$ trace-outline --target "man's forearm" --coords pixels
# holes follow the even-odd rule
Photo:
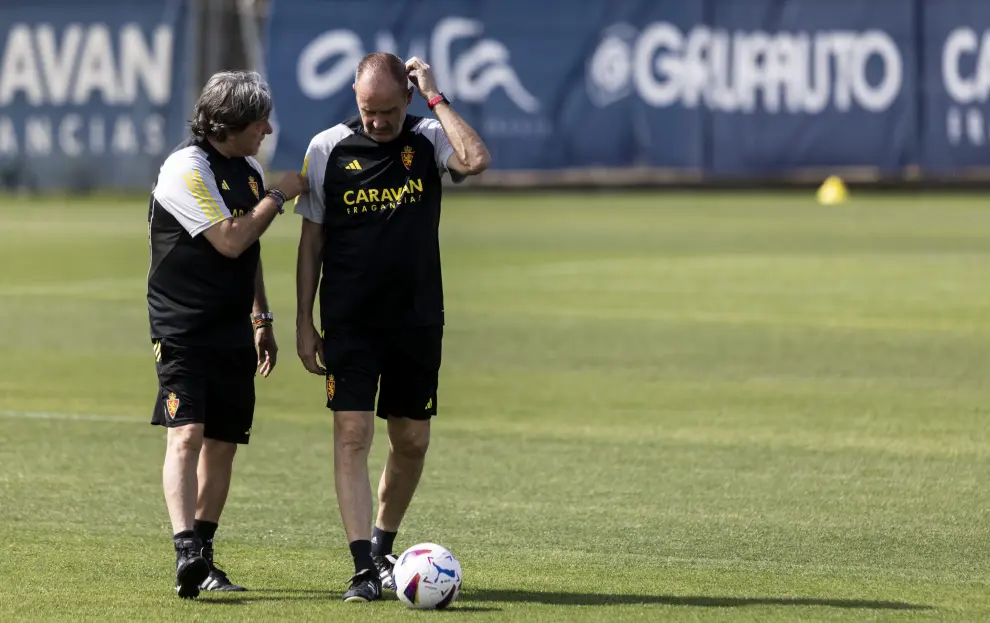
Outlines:
[[[434,113],[439,121],[458,159],[467,167],[472,170],[480,171],[486,168],[490,162],[490,155],[486,146],[475,130],[450,106],[445,103],[440,103],[434,107]]]
[[[230,220],[232,241],[243,250],[249,247],[263,235],[278,214],[278,206],[275,200],[265,196],[251,212]]]
[[[227,219],[208,229],[204,234],[209,241],[219,252],[228,257],[236,258],[261,237],[270,225],[278,213],[278,205],[275,200],[269,197],[264,197],[251,212],[240,216]]]
[[[255,294],[253,308],[253,313],[256,314],[269,311],[264,281],[262,261],[259,257],[255,280]]]
[[[322,230],[319,238],[314,237],[315,232],[304,232],[300,242],[297,260],[296,288],[297,292],[297,324],[313,324],[313,313],[320,272],[322,248]],[[310,226],[307,222],[306,226]]]

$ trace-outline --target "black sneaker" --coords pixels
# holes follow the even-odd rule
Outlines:
[[[210,563],[210,572],[206,579],[200,586],[201,589],[207,591],[220,591],[241,592],[248,590],[241,586],[233,584],[229,579],[226,573],[214,564]]]
[[[395,590],[394,575],[394,569],[397,559],[394,555],[388,554],[383,556],[374,556],[373,560],[379,575],[381,583],[383,589]]]
[[[174,544],[176,552],[176,581],[175,588],[177,595],[181,598],[197,598],[200,592],[200,586],[210,574],[210,563],[201,555],[202,543],[197,537],[189,538],[175,539]]]
[[[364,569],[353,576],[349,579],[350,587],[343,595],[343,601],[348,602],[370,602],[381,598],[382,584],[374,569]]]
[[[215,564],[214,559],[214,550],[209,542],[202,550],[202,556],[207,560],[210,570],[208,577],[204,580],[200,586],[200,590],[213,591],[246,591],[246,588],[231,583],[226,573]]]

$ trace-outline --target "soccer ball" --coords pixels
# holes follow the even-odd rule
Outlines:
[[[449,550],[439,545],[431,543],[423,543],[410,547],[398,557],[393,573],[397,596],[407,607],[423,609],[443,609],[455,601],[460,589],[462,578],[460,564]]]

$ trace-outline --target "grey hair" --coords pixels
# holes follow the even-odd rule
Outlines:
[[[273,104],[270,88],[256,71],[222,71],[213,75],[206,84],[195,106],[190,128],[193,135],[201,140],[208,136],[222,142],[232,133],[240,132],[250,124],[267,118],[272,110]]]

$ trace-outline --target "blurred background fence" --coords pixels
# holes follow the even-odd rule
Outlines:
[[[227,68],[255,68],[269,79],[276,97],[276,134],[265,143],[264,162],[273,170],[298,168],[310,136],[356,112],[350,88],[355,64],[367,51],[383,50],[424,57],[434,67],[442,89],[487,141],[494,156],[494,168],[473,183],[491,186],[773,183],[820,181],[827,174],[839,174],[854,182],[955,184],[990,181],[990,2],[983,0],[345,0],[7,0],[0,8],[0,186],[31,191],[147,190],[163,158],[183,137],[195,95],[212,72]],[[427,113],[418,99],[411,112]]]

